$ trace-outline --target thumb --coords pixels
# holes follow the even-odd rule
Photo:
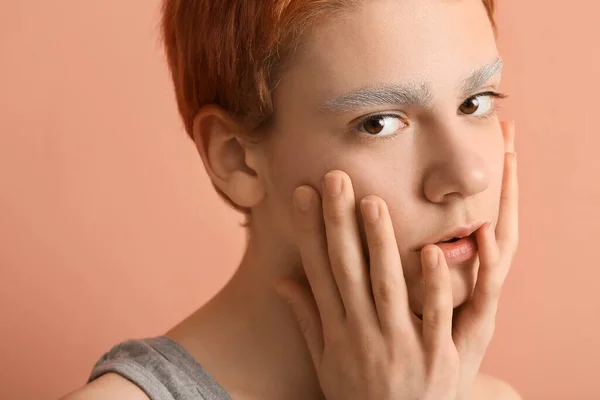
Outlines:
[[[305,339],[314,364],[316,369],[320,364],[321,359],[323,352],[324,342],[320,317],[317,306],[311,291],[295,281],[285,279],[281,279],[273,283],[275,291],[280,297],[290,305],[293,314]]]

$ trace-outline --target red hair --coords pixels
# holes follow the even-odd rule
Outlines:
[[[363,0],[163,0],[162,17],[162,35],[168,63],[174,84],[177,104],[187,132],[191,136],[194,117],[203,105],[217,104],[247,122],[253,131],[267,125],[273,112],[272,93],[285,63],[298,45],[302,33],[319,18],[326,17],[330,19],[351,7],[358,6]],[[494,19],[496,0],[482,0],[495,33],[496,28]],[[232,205],[239,210],[224,194],[216,189]]]

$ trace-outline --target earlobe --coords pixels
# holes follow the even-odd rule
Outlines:
[[[236,171],[231,174],[228,184],[228,192],[226,192],[232,201],[233,201],[240,206],[246,208],[252,208],[259,204],[264,199],[264,189],[257,175],[250,176],[250,178],[246,172]]]
[[[216,105],[209,105],[202,108],[195,117],[193,128],[193,138],[206,170],[214,185],[218,187],[232,202],[243,208],[252,208],[262,201],[265,194],[263,185],[260,178],[260,166],[252,149],[244,145],[244,141],[240,139],[244,132],[242,126],[228,112]]]

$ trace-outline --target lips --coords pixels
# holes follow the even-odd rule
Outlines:
[[[452,229],[448,232],[440,237],[430,242],[431,243],[439,244],[446,243],[452,243],[457,241],[460,239],[465,238],[470,236],[484,224],[484,222],[478,222],[456,227]]]
[[[454,238],[440,242],[438,243],[451,243],[455,242],[461,238],[456,237]]]
[[[477,253],[477,244],[474,233],[486,222],[476,222],[455,227],[447,231],[443,234],[417,248],[419,251],[428,244],[436,244],[443,252],[448,264],[459,264],[471,260]]]
[[[451,242],[443,242],[435,244],[443,251],[447,263],[450,265],[463,263],[472,259],[477,253],[478,248],[474,233],[470,235]]]

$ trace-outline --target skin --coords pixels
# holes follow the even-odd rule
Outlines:
[[[331,246],[334,255],[353,254],[355,258],[335,265],[360,273],[364,285],[368,285],[368,263],[360,264],[359,257],[373,255],[358,202],[367,197],[382,204],[389,213],[388,245],[391,237],[400,260],[395,277],[405,290],[395,303],[421,335],[426,333],[414,317],[427,312],[427,304],[435,304],[446,322],[454,307],[466,311],[459,332],[484,348],[454,348],[461,373],[456,398],[518,399],[512,387],[477,371],[492,331],[498,294],[516,247],[516,220],[504,245],[495,245],[494,230],[498,229],[506,154],[513,152],[513,129],[507,125],[503,131],[492,106],[485,119],[461,112],[461,105],[473,95],[499,89],[500,70],[465,96],[461,88],[472,72],[495,62],[499,55],[490,23],[480,0],[443,1],[439,0],[368,1],[360,9],[349,11],[340,19],[320,23],[307,33],[299,50],[274,92],[275,116],[272,134],[256,145],[244,140],[245,127],[226,111],[212,104],[201,109],[194,122],[194,138],[205,167],[213,182],[236,203],[253,211],[247,250],[234,277],[216,297],[166,334],[184,346],[235,399],[323,399],[320,377],[305,329],[299,329],[297,318],[302,306],[293,311],[275,290],[274,283],[288,283],[280,292],[298,306],[306,293],[314,293],[319,280],[307,278],[307,270],[319,271],[317,257],[299,249],[310,240],[316,245],[320,235],[304,236],[294,209],[293,192],[302,185],[313,190],[317,199],[323,199],[322,227],[336,221],[347,221],[337,236],[329,235],[319,243]],[[445,275],[427,280],[421,250],[456,226],[477,222],[490,222],[487,266],[498,273],[486,280],[479,276],[481,255],[467,262],[444,267]],[[429,87],[430,105],[383,104],[338,112],[324,111],[321,106],[357,89],[406,84]],[[328,215],[323,179],[332,169],[343,176],[354,199]],[[130,382],[109,373],[84,389],[91,400],[94,393],[116,393]],[[384,120],[385,137],[377,137],[361,131],[360,119],[382,113],[396,115]],[[428,331],[431,337],[449,338],[457,329],[456,321]],[[432,283],[446,282],[436,304],[425,291]],[[473,304],[479,280],[489,282],[482,292],[490,295]],[[329,287],[330,300],[349,288],[339,284]],[[480,98],[480,109],[489,109],[494,99]],[[389,264],[376,265],[378,271],[394,271]],[[80,390],[69,399],[84,398]],[[334,263],[328,266],[335,273]]]
[[[308,39],[309,44],[281,81],[275,96],[279,129],[271,141],[263,146],[266,155],[259,160],[267,162],[256,166],[267,196],[256,209],[256,218],[266,222],[268,231],[283,237],[286,244],[294,243],[291,215],[292,193],[297,186],[307,184],[320,190],[323,177],[329,170],[340,169],[351,177],[357,200],[371,194],[383,198],[388,205],[405,271],[411,307],[417,313],[422,309],[422,278],[419,252],[414,248],[427,244],[453,227],[478,221],[497,221],[503,159],[503,141],[498,118],[482,119],[458,114],[458,108],[468,97],[458,97],[460,84],[472,71],[496,60],[499,56],[491,27],[480,1],[455,2],[435,1],[377,1],[339,22],[320,29]],[[366,108],[339,115],[316,115],[310,112],[320,104],[356,89],[372,85],[429,82],[432,88],[433,105],[427,109],[389,105]],[[403,116],[410,126],[401,128],[399,134],[379,140],[355,130],[350,134],[343,134],[355,126],[360,118],[377,113],[395,113]],[[476,263],[452,269],[454,306],[463,303],[474,287]],[[502,76],[498,73],[469,96],[498,88]],[[389,119],[391,125],[402,121]]]

